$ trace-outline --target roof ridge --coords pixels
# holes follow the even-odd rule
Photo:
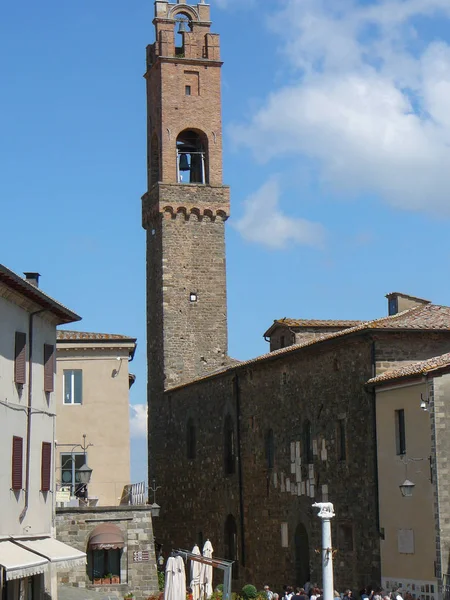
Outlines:
[[[248,366],[266,359],[279,356],[293,352],[299,349],[317,344],[330,339],[334,339],[350,335],[359,331],[363,331],[367,329],[375,329],[376,324],[379,323],[394,321],[409,314],[419,313],[432,307],[437,306],[432,304],[414,306],[398,313],[379,318],[361,322],[354,327],[346,328],[336,332],[319,334],[317,337],[303,341],[297,344],[295,344],[266,353],[245,361],[243,361],[236,365],[232,365],[223,369],[222,374],[236,368]],[[167,389],[173,390],[183,387],[187,385],[208,379],[221,373],[212,372],[181,384],[176,385]]]

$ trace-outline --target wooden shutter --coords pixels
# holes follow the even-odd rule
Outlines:
[[[15,436],[13,436],[12,455],[12,490],[21,490],[23,486],[22,487],[23,475],[23,438]]]
[[[22,332],[15,332],[15,354],[14,377],[14,381],[19,384],[26,384],[26,334]]]
[[[54,392],[54,345],[44,344],[44,392]]]
[[[46,492],[50,491],[51,481],[51,462],[52,448],[52,444],[47,442],[42,442],[41,467],[41,491]]]

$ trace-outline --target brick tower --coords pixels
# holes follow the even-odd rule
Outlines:
[[[229,215],[229,188],[222,185],[221,74],[219,36],[210,32],[210,6],[201,1],[196,5],[188,5],[185,0],[174,2],[156,0],[155,5],[155,43],[147,47],[147,81],[148,191],[143,198],[143,225],[147,233],[147,312],[150,448],[151,461],[156,461],[154,449],[157,442],[157,415],[162,406],[162,391],[217,369],[227,362],[227,333],[224,223]]]

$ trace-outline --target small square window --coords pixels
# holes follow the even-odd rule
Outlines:
[[[191,87],[190,85],[186,85],[185,88],[185,95],[187,96],[191,96]]]

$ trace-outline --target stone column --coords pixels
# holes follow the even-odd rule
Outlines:
[[[335,516],[333,504],[331,503],[316,503],[311,506],[319,508],[318,516],[322,519],[322,566],[323,588],[323,600],[334,600],[333,564],[333,554],[331,538],[331,518]]]

